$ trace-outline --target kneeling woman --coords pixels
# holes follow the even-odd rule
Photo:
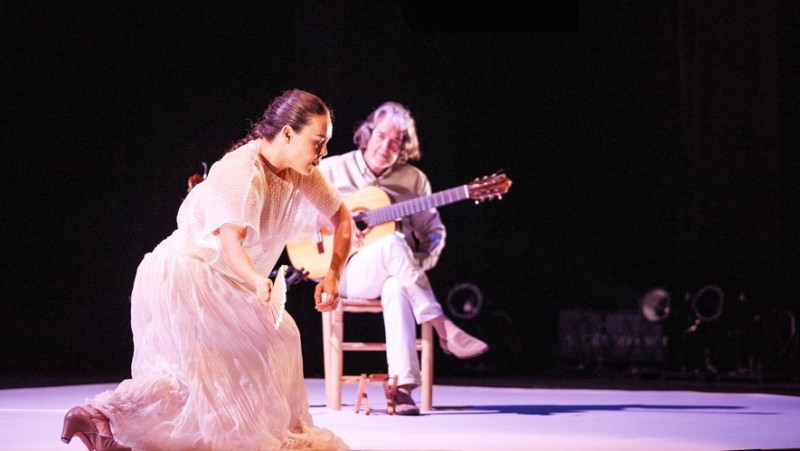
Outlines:
[[[62,440],[67,443],[76,435],[92,450],[190,450],[348,449],[342,440],[330,431],[313,426],[303,374],[299,330],[283,307],[285,287],[280,271],[274,285],[268,277],[288,240],[323,223],[335,230],[334,253],[330,268],[315,290],[316,309],[331,312],[339,302],[338,282],[351,242],[352,220],[338,193],[316,168],[326,151],[332,131],[332,114],[324,102],[312,94],[292,89],[273,101],[248,135],[211,167],[207,179],[191,190],[178,211],[177,230],[145,256],[138,268],[131,298],[131,320],[134,342],[132,378],[70,410],[64,420]]]

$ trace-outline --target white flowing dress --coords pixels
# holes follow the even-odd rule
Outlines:
[[[124,381],[115,389],[101,393],[86,402],[109,416],[117,441],[136,450],[222,450],[347,449],[345,443],[328,429],[313,427],[303,375],[299,330],[290,315],[282,310],[280,282],[276,284],[270,306],[257,305],[253,295],[222,260],[217,230],[227,222],[246,228],[244,247],[260,274],[268,276],[277,262],[288,239],[296,237],[299,230],[314,230],[322,218],[330,218],[342,202],[339,194],[316,169],[307,177],[288,169],[285,179],[272,174],[258,153],[258,143],[253,141],[227,154],[212,166],[207,179],[188,194],[178,213],[177,230],[145,256],[138,269],[131,296],[131,321],[134,343],[132,378]]]

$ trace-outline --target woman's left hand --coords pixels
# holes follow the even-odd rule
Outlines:
[[[327,312],[335,310],[339,301],[338,280],[335,276],[328,274],[323,279],[316,287],[314,296],[315,300],[315,307],[317,311],[323,312]]]

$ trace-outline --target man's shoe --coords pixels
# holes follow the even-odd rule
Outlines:
[[[406,389],[398,388],[395,399],[395,415],[412,416],[418,416],[420,412],[409,392]]]
[[[488,351],[489,347],[486,343],[468,334],[462,330],[457,328],[448,330],[449,333],[447,337],[440,337],[439,341],[443,351],[447,354],[453,355],[460,359],[467,359],[476,357]]]

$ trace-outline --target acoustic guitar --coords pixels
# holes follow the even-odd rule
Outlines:
[[[418,212],[472,198],[477,204],[483,201],[502,197],[510,189],[511,181],[505,174],[498,173],[478,178],[467,184],[424,196],[393,204],[387,193],[378,187],[370,186],[360,189],[344,199],[345,206],[350,210],[356,225],[365,235],[360,245],[353,245],[350,250],[350,256],[384,236],[395,232],[400,219]],[[308,273],[308,278],[321,279],[329,269],[333,246],[333,233],[326,228],[317,232],[315,240],[301,241],[291,241],[287,243],[286,250],[292,265],[300,268]]]

